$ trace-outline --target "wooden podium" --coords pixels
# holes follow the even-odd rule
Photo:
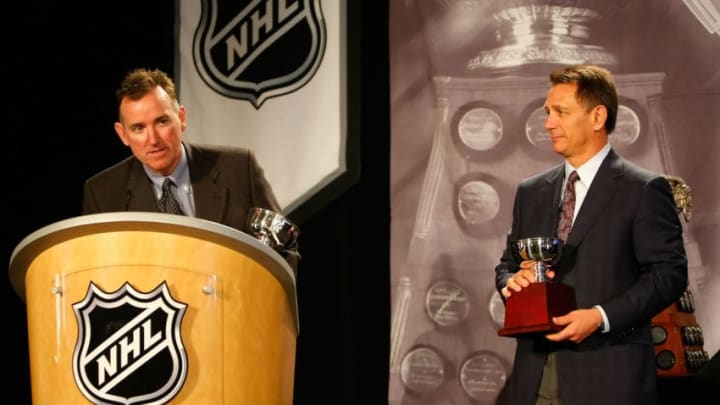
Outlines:
[[[81,216],[54,223],[29,235],[18,244],[11,257],[9,271],[12,284],[27,306],[32,391],[33,403],[40,404],[132,403],[137,404],[292,404],[298,317],[294,273],[280,255],[251,236],[221,224],[195,218],[165,214],[138,212],[123,212]]]

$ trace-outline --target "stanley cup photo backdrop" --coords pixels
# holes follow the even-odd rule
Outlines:
[[[700,365],[720,347],[720,321],[715,310],[720,304],[720,199],[718,184],[720,141],[720,2],[708,0],[662,1],[588,0],[398,0],[390,2],[391,176],[391,272],[392,312],[389,387],[390,405],[494,403],[511,371],[515,340],[497,335],[504,322],[504,306],[494,286],[494,272],[509,229],[515,188],[521,179],[563,161],[553,153],[544,126],[545,113],[542,107],[549,83],[548,74],[556,66],[588,62],[608,67],[617,76],[620,105],[617,130],[610,136],[611,145],[627,158],[650,169],[681,180],[691,190],[692,212],[682,221],[689,262],[690,287],[696,325],[689,329],[703,345],[691,350],[700,360],[685,359],[688,369]]]

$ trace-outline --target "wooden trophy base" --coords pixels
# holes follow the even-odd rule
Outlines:
[[[518,293],[514,293],[506,300],[504,328],[498,331],[499,336],[517,336],[531,333],[556,331],[563,328],[552,322],[552,317],[563,315],[575,309],[576,305],[573,287],[558,283],[541,282],[530,285]]]

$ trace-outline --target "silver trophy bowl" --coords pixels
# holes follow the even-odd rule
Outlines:
[[[545,281],[545,272],[548,266],[555,258],[559,256],[562,242],[558,237],[531,237],[518,240],[516,244],[520,256],[524,260],[533,260],[537,261],[536,268],[536,278],[539,283]]]
[[[247,222],[248,233],[264,244],[279,252],[286,251],[292,248],[296,245],[299,234],[299,228],[292,222],[280,214],[268,209],[255,207],[250,209]]]

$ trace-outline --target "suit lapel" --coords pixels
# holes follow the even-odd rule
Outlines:
[[[581,208],[574,222],[568,238],[567,245],[578,246],[594,222],[600,218],[605,210],[605,208],[616,192],[616,179],[623,175],[622,163],[618,155],[617,156],[612,149],[601,165],[588,191]]]
[[[156,196],[154,195],[152,185],[145,172],[141,163],[134,158],[128,178],[128,196],[130,196],[127,209],[129,211],[140,211],[159,212]]]
[[[227,200],[227,188],[218,184],[217,180],[220,174],[216,166],[208,159],[203,157],[203,151],[192,145],[186,145],[188,154],[188,162],[190,169],[190,174],[195,202],[196,215],[197,217],[220,223],[223,222],[223,214],[226,210]]]
[[[550,214],[537,219],[541,224],[541,235],[555,235],[557,230],[557,223],[559,219],[559,209],[560,203],[562,182],[564,177],[564,165],[560,165],[545,176],[544,181],[541,187],[538,191],[537,200],[534,204],[550,204],[550,206],[542,207],[541,211]]]

